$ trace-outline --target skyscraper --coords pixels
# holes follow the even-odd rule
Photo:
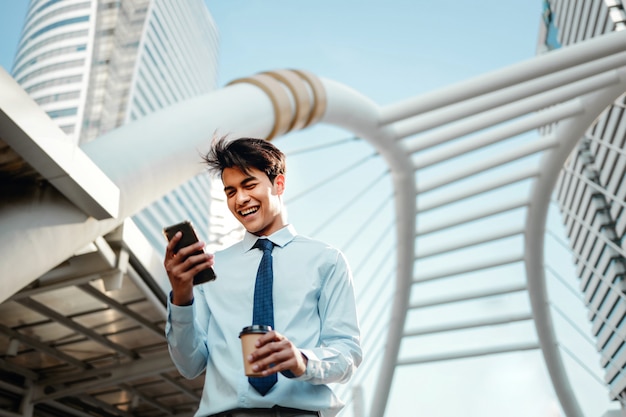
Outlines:
[[[623,237],[626,227],[626,119],[624,119],[625,99],[623,95],[602,113],[596,122],[580,140],[578,147],[570,156],[560,175],[556,193],[579,278],[579,287],[583,294],[597,350],[601,353],[600,365],[604,370],[604,379],[610,389],[610,398],[621,403],[622,409],[626,409],[626,376],[621,371],[626,364],[625,338],[626,326],[626,298],[624,294],[624,278],[626,271],[626,242]],[[626,19],[623,2],[618,0],[566,2],[550,0],[544,2],[544,25],[540,33],[540,51],[551,50],[576,43],[614,31],[624,30]]]
[[[164,409],[180,415],[182,410],[188,410],[197,404],[197,385],[189,387],[185,381],[178,380],[172,372],[166,372],[167,367],[159,368],[154,364],[165,365],[168,361],[163,357],[157,357],[160,361],[146,360],[159,353],[155,347],[163,333],[157,326],[149,327],[154,331],[140,333],[147,324],[140,319],[157,317],[139,301],[146,295],[140,291],[130,292],[125,286],[121,291],[106,294],[86,293],[90,288],[85,285],[85,274],[94,271],[86,268],[79,274],[62,276],[56,271],[44,278],[57,278],[39,280],[0,306],[3,329],[0,335],[0,346],[7,352],[0,370],[2,380],[0,409],[18,412],[19,401],[24,398],[23,404],[34,394],[33,402],[39,407],[52,407],[59,410],[76,405],[79,409],[76,415],[97,414],[88,406],[104,408],[103,413],[114,414],[114,407],[137,415],[153,415]],[[23,239],[17,242],[25,244],[23,252],[32,258],[32,247],[46,247],[39,242]],[[450,396],[452,379],[448,373],[446,382],[439,385]],[[458,258],[451,258],[451,262],[437,262],[444,270],[458,263]],[[5,265],[14,260],[6,254],[11,251],[0,251],[0,257]],[[16,281],[14,274],[4,273],[2,279],[3,283]],[[172,393],[178,385],[180,392],[191,393],[176,399]],[[13,133],[3,125],[0,129],[3,139]],[[461,321],[469,318],[464,305],[458,316]],[[504,197],[497,206],[501,209],[512,202]],[[450,299],[463,294],[446,291],[446,298]],[[523,385],[511,384],[512,391],[522,391]],[[453,367],[463,372],[459,362],[452,362],[449,369]],[[492,182],[477,180],[476,185],[486,184],[491,186]],[[104,336],[96,338],[91,329],[95,329]],[[494,404],[481,397],[477,402],[484,402],[489,406]],[[10,373],[17,374],[11,381],[4,376]],[[379,268],[370,268],[377,274],[384,278]],[[509,273],[503,274],[499,271],[498,278],[513,276]],[[23,280],[25,286],[35,278],[34,274],[27,280]],[[420,380],[423,375],[420,369],[414,373]],[[499,175],[504,183],[512,177]],[[455,338],[450,346],[461,347]],[[9,244],[15,245],[16,239],[5,239]],[[455,245],[458,241],[458,234],[452,233]],[[412,351],[402,359],[412,360]],[[377,380],[368,373],[362,378]],[[512,286],[510,291],[518,290],[524,286]],[[375,291],[381,288],[370,284],[369,288]],[[388,324],[376,318],[382,328]],[[423,268],[415,278],[423,278]],[[378,297],[383,304],[389,300],[384,297]],[[161,389],[155,389],[158,379],[161,383]],[[129,310],[142,312],[134,315],[129,314]],[[32,215],[33,224],[38,220],[37,215]],[[487,395],[494,393],[488,389],[482,391]],[[146,375],[153,369],[153,379]],[[427,380],[428,385],[435,386],[434,381]],[[446,288],[454,290],[455,282]],[[490,78],[484,85],[493,85]],[[489,202],[490,207],[494,206],[492,196]],[[410,246],[401,244],[398,248],[405,248]],[[3,110],[12,108],[3,104]],[[464,208],[462,213],[472,214]],[[499,232],[498,227],[488,228]],[[101,294],[114,299],[109,301]],[[68,288],[58,288],[64,283]],[[595,362],[585,362],[593,367]],[[519,404],[513,403],[512,407],[518,408]],[[117,393],[112,386],[119,386]],[[3,292],[4,297],[13,294]],[[413,316],[422,315],[413,311]],[[76,324],[83,324],[84,330]],[[367,120],[377,120],[373,116]],[[517,233],[523,234],[521,227]],[[98,282],[90,282],[95,287]],[[371,337],[379,336],[371,332]],[[118,344],[112,346],[110,340]],[[406,370],[407,375],[414,370]],[[7,216],[3,217],[6,226]],[[416,340],[415,345],[423,344]],[[380,337],[382,346],[385,341]],[[129,141],[134,135],[128,135]],[[19,210],[25,206],[16,206]],[[413,389],[417,385],[408,385]],[[11,400],[10,408],[6,404]],[[412,235],[407,240],[414,240]],[[487,275],[480,271],[480,276]],[[95,339],[90,344],[89,338]],[[511,362],[505,357],[504,362]],[[69,258],[67,264],[74,260]],[[468,264],[468,268],[476,265]],[[117,307],[122,314],[116,312]],[[136,406],[143,407],[139,411]]]
[[[17,52],[12,75],[69,137],[76,144],[88,142],[108,131],[175,103],[212,91],[216,86],[217,52],[217,29],[202,0],[175,2],[159,0],[52,0],[31,0]],[[161,250],[165,243],[161,231],[162,226],[189,218],[208,241],[217,242],[221,240],[220,227],[223,217],[210,204],[210,178],[206,175],[199,175],[132,218],[154,247]],[[209,236],[210,218],[215,221],[216,227]],[[208,141],[212,132],[206,132]]]

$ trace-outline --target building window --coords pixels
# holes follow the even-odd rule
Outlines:
[[[78,59],[80,60],[75,60],[53,64],[43,67],[28,74],[18,80],[18,84],[23,84],[32,79],[45,74],[56,71],[73,68],[80,67],[84,65],[84,59]]]
[[[41,105],[53,102],[57,102],[67,100],[78,99],[80,95],[80,91],[71,91],[73,92],[61,93],[55,94],[42,97],[35,100],[37,104]]]
[[[52,36],[35,44],[29,48],[25,50],[20,50],[19,55],[16,59],[14,65],[14,69],[18,66],[24,58],[39,49],[50,44],[64,40],[69,39],[80,37],[84,37],[88,35],[88,30],[80,30],[60,34]]]
[[[558,40],[558,29],[555,25],[554,21],[555,21],[553,12],[552,12],[549,0],[544,0],[542,17],[546,28],[546,33],[545,44],[549,50],[561,48],[561,44]]]
[[[75,106],[74,108],[70,108],[57,110],[53,111],[48,111],[47,113],[50,118],[56,118],[63,117],[72,116],[77,114],[77,109]]]
[[[33,12],[33,14],[37,14],[43,10],[52,6],[55,4],[60,2],[62,0],[51,0],[49,1],[38,8]]]
[[[73,124],[69,125],[66,125],[60,126],[60,128],[64,133],[69,134],[73,134],[75,130],[75,125]]]
[[[89,16],[80,16],[82,17],[77,17],[60,21],[46,26],[32,34],[27,40],[31,40],[51,30],[67,25],[89,21]]]
[[[56,78],[38,83],[31,86],[25,89],[26,92],[30,94],[36,91],[46,88],[61,85],[71,84],[74,83],[78,83],[82,81],[82,75],[75,75],[72,76]]]
[[[80,44],[82,45],[71,46],[55,49],[38,55],[28,62],[18,68],[14,69],[13,75],[16,79],[24,69],[37,63],[53,57],[67,55],[76,52],[81,52],[86,50],[86,44]]]
[[[35,20],[30,20],[30,17],[27,21],[24,28],[23,33],[26,34],[34,27],[39,24],[43,22],[52,20],[56,16],[62,15],[72,11],[88,8],[90,7],[90,2],[83,2],[85,3],[75,4],[60,8],[44,15],[38,13],[30,15],[32,17],[37,19]]]

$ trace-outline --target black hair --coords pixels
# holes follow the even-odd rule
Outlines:
[[[250,174],[250,169],[255,168],[265,173],[273,184],[276,175],[285,174],[286,168],[285,155],[275,146],[267,140],[252,138],[242,138],[234,140],[230,140],[225,136],[215,140],[207,154],[203,156],[203,161],[208,165],[209,172],[221,175],[225,168],[237,168],[246,174]]]

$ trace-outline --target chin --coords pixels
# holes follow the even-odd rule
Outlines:
[[[261,235],[264,229],[265,228],[262,228],[246,226],[245,228],[249,233],[257,235]]]

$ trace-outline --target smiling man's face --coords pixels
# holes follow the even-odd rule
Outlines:
[[[286,225],[281,197],[284,191],[285,180],[284,175],[278,175],[272,183],[264,172],[251,167],[248,175],[237,168],[225,168],[222,172],[222,179],[229,209],[237,219],[249,232],[258,236],[267,236],[280,229]]]

